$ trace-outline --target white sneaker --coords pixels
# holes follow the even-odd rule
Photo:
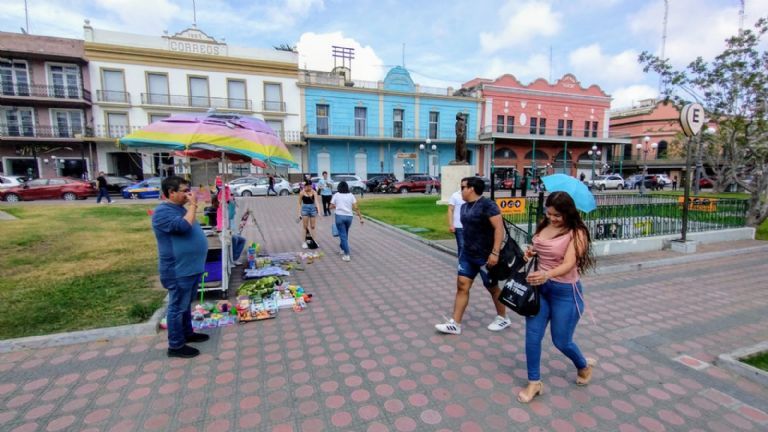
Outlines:
[[[442,333],[460,335],[461,333],[461,324],[456,323],[454,319],[449,319],[444,323],[440,324],[436,324],[435,327],[438,331]]]
[[[342,257],[342,261],[349,262],[351,259],[349,255],[343,255]]]
[[[243,264],[240,260],[237,260],[232,263],[236,266],[239,266]]]
[[[507,317],[497,316],[492,323],[487,326],[488,330],[493,331],[500,331],[506,328],[510,327],[511,323],[510,319]]]
[[[302,241],[302,249],[308,249],[308,246],[305,240],[303,243]]]

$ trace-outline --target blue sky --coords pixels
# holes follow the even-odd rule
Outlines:
[[[526,84],[539,77],[556,79],[566,73],[573,73],[584,87],[595,84],[614,97],[613,107],[627,106],[637,100],[657,95],[658,77],[643,73],[636,60],[639,53],[646,50],[658,53],[661,47],[664,0],[483,0],[472,2],[448,0],[197,0],[197,24],[200,29],[233,45],[266,48],[283,43],[299,46],[300,67],[327,71],[331,67],[330,44],[357,48],[352,70],[353,79],[380,80],[391,66],[402,64],[405,43],[405,64],[417,83],[428,86],[457,86],[475,77],[493,78],[509,72]],[[89,18],[93,27],[160,36],[164,30],[175,33],[189,26],[193,21],[192,0],[29,0],[30,33],[81,38],[83,21]],[[736,33],[739,25],[739,0],[669,0],[666,54],[675,65],[683,66],[698,56],[708,59],[722,51],[724,38]],[[0,26],[1,31],[19,32],[24,25],[24,0],[4,0]],[[768,0],[745,0],[745,26],[751,26],[761,15],[768,16]]]

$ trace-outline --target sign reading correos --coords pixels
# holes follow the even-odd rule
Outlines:
[[[681,112],[680,122],[684,133],[689,137],[695,136],[701,129],[705,121],[704,114],[705,114],[702,105],[695,103],[684,106]]]
[[[227,45],[219,42],[214,38],[195,28],[191,28],[170,36],[164,36],[168,42],[168,49],[171,51],[195,54],[222,56],[227,56]]]

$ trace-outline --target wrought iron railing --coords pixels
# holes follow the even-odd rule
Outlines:
[[[596,130],[583,128],[583,124],[577,128],[576,124],[571,130],[567,128],[551,127],[548,121],[544,127],[539,124],[533,126],[528,123],[525,125],[520,125],[516,123],[514,125],[502,124],[496,124],[487,126],[483,126],[480,132],[480,136],[501,135],[526,135],[534,138],[542,136],[547,137],[572,138],[590,139],[591,138],[607,138],[601,129]]]
[[[582,218],[589,229],[593,240],[608,240],[633,239],[645,237],[680,234],[682,227],[682,216],[683,206],[681,197],[670,196],[624,194],[596,195],[597,209],[587,214],[582,213]],[[728,199],[704,197],[692,197],[689,203],[689,213],[688,232],[700,232],[742,227],[746,226],[748,203],[745,199]],[[522,229],[527,231],[527,225],[533,231],[541,216],[538,205],[538,197],[529,195],[526,199],[526,213],[516,215],[505,215],[504,219]]]
[[[263,111],[276,112],[286,112],[286,103],[282,101],[268,101],[264,100],[266,101],[262,101],[262,107]]]
[[[200,96],[180,95],[176,95],[152,93],[141,93],[141,104],[146,105],[173,106],[205,109],[210,108],[216,108],[247,111],[252,111],[252,101],[245,99],[227,98]]]
[[[22,125],[0,124],[0,136],[8,137],[31,138],[79,138],[87,136],[92,132],[91,128],[76,126],[69,127],[30,125]]]
[[[146,126],[136,126],[114,125],[110,125],[98,124],[94,125],[93,132],[93,136],[99,138],[119,138],[124,136],[134,131],[139,130]]]
[[[43,98],[53,98],[58,99],[91,101],[91,92],[78,86],[56,85],[47,85],[16,83],[4,83],[0,85],[0,96],[26,97]]]
[[[130,93],[123,91],[101,90],[97,90],[96,93],[98,102],[117,103],[124,103],[128,104],[131,102],[130,97]]]

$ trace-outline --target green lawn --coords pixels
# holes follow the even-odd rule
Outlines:
[[[447,219],[448,205],[436,205],[439,195],[399,198],[388,198],[365,200],[358,201],[363,214],[391,225],[406,225],[428,229],[430,231],[415,233],[427,239],[434,240],[453,239],[453,234],[448,230]]]
[[[145,321],[161,304],[166,291],[156,285],[156,247],[147,210],[150,205],[110,206],[99,206],[92,204],[65,205],[3,206],[0,209],[20,219],[0,222],[0,302],[4,310],[0,317],[0,339],[28,336],[121,325]]]
[[[768,372],[768,352],[764,352],[755,356],[744,359],[741,361],[755,367],[763,370]]]

